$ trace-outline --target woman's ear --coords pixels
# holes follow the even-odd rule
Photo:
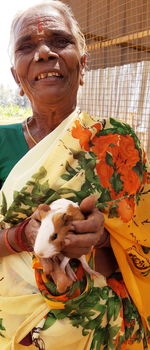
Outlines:
[[[24,92],[21,85],[16,72],[15,68],[12,66],[11,68],[11,72],[15,81],[19,87],[19,95],[22,96],[24,95]]]
[[[86,56],[84,53],[81,57],[80,64],[80,76],[81,74],[80,79],[80,85],[82,86],[84,83],[85,67],[86,65]]]

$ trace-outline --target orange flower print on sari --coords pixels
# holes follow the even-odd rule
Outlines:
[[[143,183],[146,184],[150,184],[150,172],[144,171],[143,178]]]
[[[92,142],[93,146],[91,147],[91,151],[92,151],[96,154],[99,159],[103,156],[105,156],[106,152],[112,150],[113,148],[113,147],[110,147],[109,149],[109,145],[114,145],[114,146],[118,143],[119,139],[119,135],[115,134],[113,134],[109,133],[108,135],[104,136],[96,137],[98,136],[93,137]]]
[[[111,166],[107,164],[105,159],[103,157],[96,166],[97,173],[100,179],[100,181],[102,185],[103,186],[110,189],[111,191],[111,188],[110,179],[114,171],[114,170]]]
[[[109,285],[112,289],[119,297],[124,298],[128,298],[128,294],[125,286],[123,281],[117,281],[116,279],[112,278],[107,278],[108,287]]]
[[[140,186],[141,185],[140,178],[135,171],[130,168],[131,167],[125,166],[127,167],[124,166],[120,167],[119,171],[121,174],[121,179],[123,183],[124,191],[124,193],[132,194],[136,193]]]
[[[98,122],[100,123],[96,123],[93,125],[94,129],[95,127],[98,133],[101,129],[102,131],[102,123]]]
[[[120,135],[119,146],[119,155],[116,160],[116,167],[119,168],[125,165],[132,168],[132,167],[136,165],[136,163],[140,160],[139,153],[139,152],[135,147],[134,139],[129,135]]]
[[[134,212],[134,208],[133,205],[130,205],[129,200],[126,198],[123,199],[118,202],[118,207],[117,211],[119,215],[123,222],[128,222],[130,221],[132,217]]]
[[[76,120],[75,123],[76,126],[72,128],[72,135],[74,138],[79,139],[80,144],[81,148],[83,148],[87,151],[89,151],[90,147],[89,149],[89,142],[91,138],[92,132],[87,129],[86,129],[80,124],[79,120]]]

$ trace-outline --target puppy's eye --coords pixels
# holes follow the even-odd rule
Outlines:
[[[53,236],[51,238],[52,241],[56,239],[58,235],[56,232],[54,235],[53,233]]]
[[[41,223],[41,220],[40,219],[36,219],[37,222],[40,223]]]

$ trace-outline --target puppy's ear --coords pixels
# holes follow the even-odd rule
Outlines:
[[[41,222],[42,219],[47,215],[50,210],[50,209],[49,205],[45,204],[40,204],[32,215],[32,218]]]
[[[39,210],[46,211],[46,212],[50,210],[50,206],[48,204],[42,203],[44,204],[40,204],[38,207]]]
[[[50,210],[50,209],[49,205],[45,204],[40,204],[38,207],[40,221],[45,218]]]

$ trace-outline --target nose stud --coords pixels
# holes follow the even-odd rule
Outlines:
[[[39,52],[35,52],[34,56],[34,60],[35,62],[39,61]]]

